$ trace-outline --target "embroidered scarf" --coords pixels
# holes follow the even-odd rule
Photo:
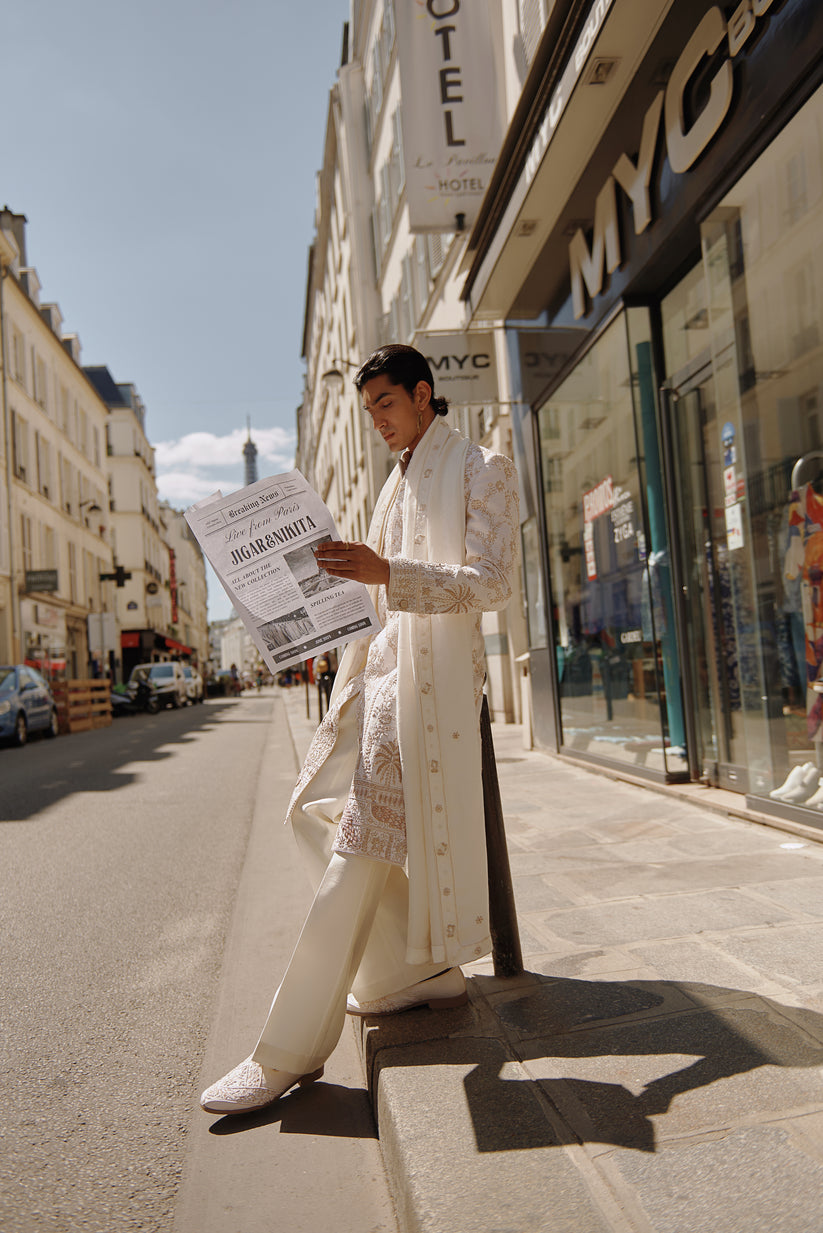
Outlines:
[[[397,659],[398,723],[408,850],[409,908],[407,962],[462,964],[487,954],[491,946],[488,932],[488,893],[478,716],[475,703],[471,654],[473,613],[432,614],[401,611]],[[403,495],[403,557],[412,560],[461,564],[465,563],[465,470],[468,441],[437,418],[411,455]],[[375,508],[368,543],[380,553],[386,518],[402,478],[397,466],[388,479]],[[367,640],[349,645],[337,673],[332,701],[365,666]]]

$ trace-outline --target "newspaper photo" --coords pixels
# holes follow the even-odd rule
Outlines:
[[[380,622],[364,584],[332,576],[318,567],[313,550],[319,542],[340,539],[329,509],[298,469],[257,482],[225,497],[220,492],[189,507],[183,515],[267,665],[273,673],[380,629]]]

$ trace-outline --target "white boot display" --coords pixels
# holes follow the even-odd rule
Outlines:
[[[784,799],[784,794],[797,788],[802,780],[805,773],[812,769],[814,764],[807,762],[791,769],[785,781],[778,787],[772,790],[769,794],[772,799]]]
[[[823,777],[819,781],[819,785],[811,797],[802,802],[806,808],[814,808],[823,812]]]
[[[786,803],[803,803],[815,792],[819,785],[820,773],[816,765],[809,763],[804,766],[800,779],[794,787],[783,792],[778,799]]]

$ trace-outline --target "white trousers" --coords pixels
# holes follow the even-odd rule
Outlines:
[[[309,1073],[321,1066],[336,1047],[345,1021],[347,995],[352,992],[359,1001],[368,1001],[408,987],[443,970],[443,965],[408,965],[405,960],[408,910],[408,879],[402,867],[364,857],[333,853],[326,866],[296,946],[252,1057],[260,1064],[297,1074]],[[322,831],[319,842],[313,844],[310,828],[295,828],[312,874],[324,847]]]

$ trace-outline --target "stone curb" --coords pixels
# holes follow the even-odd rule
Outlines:
[[[738,1233],[741,1228],[780,1228],[781,1233],[809,1233],[820,1226],[818,1196],[823,1190],[823,969],[819,961],[823,903],[823,833],[811,827],[795,830],[796,843],[770,818],[748,817],[707,793],[638,791],[651,785],[523,748],[520,728],[493,726],[526,972],[510,982],[494,978],[489,960],[468,966],[470,1005],[455,1011],[413,1010],[390,1018],[353,1021],[402,1233],[682,1233]],[[315,728],[293,698],[287,708],[299,754]]]

